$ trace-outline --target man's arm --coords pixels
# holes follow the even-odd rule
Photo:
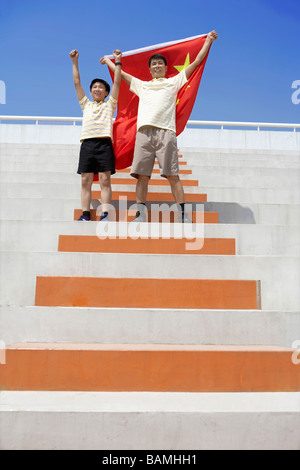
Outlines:
[[[115,66],[115,64],[106,56],[100,59],[100,63],[103,65],[106,64],[115,75],[116,73],[116,69],[120,68],[119,66]],[[132,77],[131,75],[126,73],[122,70],[121,71],[121,79],[123,79],[126,83],[130,85],[131,83]]]
[[[192,74],[195,70],[201,63],[207,54],[210,46],[211,46],[212,42],[216,40],[218,36],[217,35],[216,31],[211,31],[207,36],[206,40],[202,48],[199,52],[194,62],[188,66],[185,70],[186,76],[188,80]]]
[[[72,50],[70,53],[70,57],[72,61],[73,65],[73,78],[76,91],[79,102],[80,101],[84,98],[85,94],[85,93],[81,85],[79,72],[78,63],[79,54],[77,50]]]

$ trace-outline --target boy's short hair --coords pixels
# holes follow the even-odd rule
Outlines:
[[[150,68],[152,60],[157,60],[162,59],[167,67],[167,61],[165,57],[163,55],[159,54],[155,54],[151,56],[148,62],[149,68]]]
[[[105,80],[96,78],[94,79],[93,79],[90,85],[90,92],[91,90],[93,85],[98,82],[102,83],[105,87],[106,90],[109,94],[110,90],[110,86]]]

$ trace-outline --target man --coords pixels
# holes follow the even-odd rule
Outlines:
[[[173,195],[179,209],[179,221],[185,223],[191,222],[185,212],[185,200],[183,188],[179,175],[176,130],[176,104],[178,91],[187,83],[189,78],[205,57],[212,42],[217,39],[217,33],[213,30],[208,35],[203,47],[199,52],[194,62],[176,76],[169,78],[165,78],[167,71],[167,62],[164,56],[156,54],[149,58],[149,70],[152,77],[151,82],[143,81],[126,73],[122,70],[121,77],[130,86],[130,90],[139,97],[139,103],[137,125],[137,133],[133,161],[130,175],[137,178],[136,193],[137,211],[134,222],[146,222],[145,206],[148,189],[148,185],[156,156],[161,170],[161,176],[167,178],[170,184]],[[106,63],[111,70],[115,73],[115,65],[108,57],[100,59],[101,63]]]

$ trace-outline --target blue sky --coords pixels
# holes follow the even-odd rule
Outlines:
[[[99,76],[111,82],[107,69],[99,64],[99,58],[117,48],[125,51],[206,33],[215,28],[220,38],[213,44],[206,66],[191,119],[209,120],[277,122],[300,123],[300,105],[292,104],[292,83],[300,78],[300,2],[296,0],[215,0],[210,2],[199,0],[168,0],[141,2],[141,0],[105,2],[90,0],[89,2],[60,0],[28,1],[10,0],[1,2],[0,21],[0,79],[6,86],[6,104],[0,104],[0,114],[9,115],[66,116],[82,116],[73,86],[71,61],[68,54],[71,49],[77,48],[80,54],[79,63],[82,84],[87,94],[90,80]]]

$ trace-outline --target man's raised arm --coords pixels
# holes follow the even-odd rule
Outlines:
[[[100,63],[103,65],[106,64],[115,75],[116,71],[116,67],[114,63],[106,56],[100,59]],[[126,83],[130,85],[131,83],[132,77],[131,75],[126,73],[122,70],[121,73],[121,77]]]
[[[205,42],[202,48],[199,52],[194,62],[188,66],[185,70],[186,76],[188,80],[192,74],[195,70],[201,63],[207,54],[210,46],[212,42],[216,40],[218,36],[216,32],[216,31],[213,30],[208,34]]]

